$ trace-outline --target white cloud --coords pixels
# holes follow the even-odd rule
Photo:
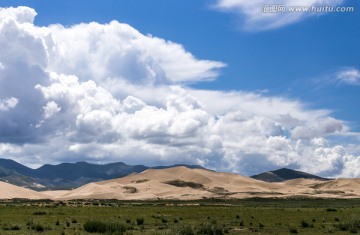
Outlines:
[[[46,106],[43,107],[44,111],[44,115],[45,119],[49,119],[50,118],[60,111],[61,109],[62,108],[58,107],[57,103],[53,102],[55,101],[51,101],[47,103]]]
[[[336,79],[338,82],[347,84],[352,85],[360,85],[360,72],[358,69],[352,68],[344,68],[346,69],[342,69],[336,73]]]
[[[96,81],[101,81],[121,78],[131,83],[155,84],[156,83],[184,83],[215,79],[218,75],[219,71],[217,71],[226,65],[220,62],[205,60],[198,60],[192,54],[188,52],[179,44],[151,36],[142,34],[130,26],[114,21],[108,24],[101,24],[95,23],[75,25],[70,28],[66,28],[60,25],[53,25],[48,28],[53,40],[50,45],[52,49],[49,53],[50,58],[49,63],[49,68],[53,71],[60,73],[73,74],[82,79],[90,79]]]
[[[37,14],[34,9],[32,9],[27,7],[19,6],[21,7],[13,8],[14,7],[6,8],[0,8],[0,22],[3,22],[9,20],[13,20],[20,23],[33,23],[36,15],[38,15]]]
[[[325,12],[293,12],[287,9],[283,12],[269,12],[271,7],[279,6],[294,7],[298,6],[302,7],[321,6],[337,6],[344,2],[344,0],[254,0],[250,1],[246,0],[217,0],[215,7],[220,10],[237,14],[243,23],[243,28],[250,31],[257,31],[273,29],[296,23],[314,15],[325,14]]]
[[[39,27],[33,25],[34,10],[25,8],[13,9],[1,9],[0,26],[0,61],[3,66],[0,75],[0,155],[31,165],[83,160],[95,162],[123,161],[134,164],[164,164],[185,163],[198,164],[215,169],[251,174],[280,167],[291,167],[331,176],[359,176],[360,172],[350,173],[360,156],[357,146],[359,139],[349,143],[329,144],[328,138],[348,136],[350,131],[345,122],[331,117],[331,112],[327,110],[311,110],[302,102],[250,92],[226,92],[189,89],[182,84],[214,79],[222,66],[220,62],[196,59],[180,45],[157,38],[143,35],[128,25],[113,22],[104,25],[96,23],[75,25],[68,28],[58,25]]]
[[[8,98],[4,100],[0,100],[0,111],[9,111],[7,110],[11,109],[15,108],[18,103],[18,99],[17,99],[13,97],[9,98]]]

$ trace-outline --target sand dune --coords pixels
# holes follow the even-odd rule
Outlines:
[[[50,198],[50,197],[44,194],[28,189],[20,187],[10,184],[4,182],[0,182],[0,199],[12,199],[17,198],[36,199],[45,199]]]
[[[271,183],[257,180],[236,174],[215,172],[203,169],[190,169],[182,166],[173,168],[161,169],[150,169],[140,173],[131,175],[121,178],[98,182],[90,183],[76,189],[69,191],[50,191],[39,193],[26,189],[4,183],[0,184],[1,193],[0,198],[6,198],[25,197],[33,199],[46,198],[57,200],[86,199],[107,199],[130,200],[152,200],[163,199],[186,200],[193,200],[211,198],[221,198],[226,199],[235,198],[266,197],[301,197],[344,198],[360,198],[360,179],[338,179],[330,181],[322,181],[310,179],[297,179],[276,183]]]
[[[184,167],[176,167],[160,170],[150,169],[140,173],[121,178],[89,184],[69,192],[57,198],[64,200],[84,198],[88,199],[92,198],[101,199],[138,200],[170,199],[187,200],[192,200],[208,198],[238,198],[261,197],[360,197],[360,180],[353,179],[345,180],[346,179],[325,182],[316,180],[300,179],[291,180],[279,183],[270,183],[257,180],[236,174],[215,172],[203,169],[191,169]]]

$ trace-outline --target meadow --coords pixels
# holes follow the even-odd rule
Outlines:
[[[220,201],[155,201],[151,202],[97,201],[70,201],[64,202],[42,201],[25,201],[21,200],[9,201],[1,201],[0,206],[0,234],[58,234],[121,234],[136,235],[177,234],[181,235],[202,234],[298,234],[343,234],[360,233],[360,199],[350,199],[344,200],[334,199],[249,199],[248,200]]]

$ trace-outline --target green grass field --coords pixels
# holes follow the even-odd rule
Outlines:
[[[269,199],[253,199],[249,200],[227,201],[162,202],[150,202],[146,203],[132,202],[98,201],[48,202],[9,201],[0,203],[0,234],[126,234],[178,234],[182,235],[199,234],[323,234],[331,233],[340,234],[360,233],[360,200],[325,200],[295,199],[291,200]]]

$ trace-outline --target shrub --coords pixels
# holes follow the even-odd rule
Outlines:
[[[294,234],[298,233],[297,229],[293,227],[290,227],[289,229],[289,233],[293,233]]]
[[[10,230],[16,231],[20,230],[20,226],[18,225],[14,225],[12,226],[11,226]]]
[[[163,218],[161,219],[162,223],[167,223],[169,221],[165,218]]]
[[[46,229],[40,224],[36,224],[33,228],[33,230],[37,231],[38,232],[42,232]]]
[[[244,224],[245,224],[243,219],[241,219],[239,223],[240,226],[244,226]]]
[[[196,189],[202,189],[205,187],[202,184],[193,182],[188,182],[180,180],[173,180],[165,182],[164,183],[178,187],[190,187]]]
[[[87,221],[84,225],[84,230],[90,233],[105,233],[107,230],[107,224],[103,222],[99,221]]]
[[[185,225],[183,226],[182,226],[175,231],[175,234],[180,235],[195,235],[195,234],[191,226],[189,225]]]
[[[308,223],[304,220],[302,220],[301,223],[301,227],[305,228],[309,227],[309,223]]]
[[[84,229],[86,232],[93,233],[114,233],[123,234],[127,230],[125,226],[125,225],[118,223],[107,223],[100,221],[95,220],[91,221],[87,221],[84,225]]]
[[[326,211],[329,212],[337,212],[337,209],[333,208],[327,208]]]
[[[357,231],[360,227],[360,220],[352,220],[350,221],[345,223],[341,223],[335,226],[340,230],[343,231],[348,231],[352,233],[357,233]]]
[[[137,188],[129,186],[124,186],[126,187],[122,187],[125,189],[125,193],[133,194],[137,192]]]
[[[223,235],[223,229],[215,225],[207,224],[201,224],[198,228],[197,234],[210,235]]]
[[[45,211],[37,211],[32,214],[34,215],[45,215],[48,213]]]
[[[137,218],[136,220],[136,224],[139,225],[143,225],[144,223],[144,218]]]

